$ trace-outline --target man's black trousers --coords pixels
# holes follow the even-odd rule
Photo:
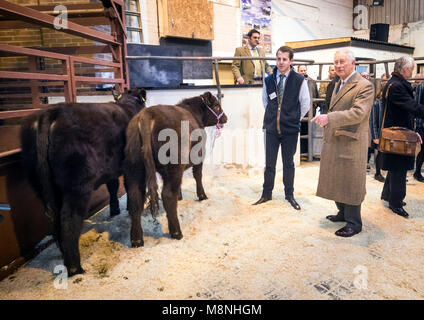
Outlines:
[[[270,133],[266,132],[265,137],[265,159],[266,165],[264,175],[264,180],[262,197],[271,199],[274,186],[276,168],[276,164],[279,147],[281,146],[283,169],[283,182],[286,197],[293,195],[294,189],[294,182],[295,168],[293,159],[296,151],[299,133],[288,135],[279,135],[276,133]]]
[[[388,171],[385,182],[382,192],[381,198],[387,200],[392,207],[398,208],[402,208],[402,203],[406,195],[406,182],[407,170],[398,170],[396,171]]]

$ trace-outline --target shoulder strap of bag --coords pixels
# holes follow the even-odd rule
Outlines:
[[[381,132],[384,127],[385,118],[387,109],[387,101],[389,90],[392,84],[393,83],[390,83],[386,91],[385,98],[385,107],[384,111],[382,124],[380,128],[380,140],[381,138]]]

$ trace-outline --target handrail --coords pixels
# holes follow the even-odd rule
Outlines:
[[[200,61],[204,60],[206,61],[210,60],[212,61],[233,60],[275,60],[275,57],[234,57],[236,56],[228,57],[217,57],[205,56],[191,57],[169,56],[127,56],[126,58],[130,60],[138,60],[155,59],[174,60],[196,60]],[[296,59],[293,61],[297,61],[303,63],[314,63],[314,60],[302,59]]]

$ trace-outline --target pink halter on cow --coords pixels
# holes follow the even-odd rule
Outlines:
[[[222,116],[223,116],[224,112],[223,110],[221,113],[222,114],[217,115],[213,109],[208,105],[202,97],[203,102],[207,107],[215,116],[217,119],[216,129],[215,133],[214,138],[215,139],[219,137],[220,137],[221,133],[222,126],[220,122],[219,121]]]

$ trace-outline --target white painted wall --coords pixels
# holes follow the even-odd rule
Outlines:
[[[210,152],[215,131],[214,126],[207,129],[208,137],[207,156],[204,163],[209,164],[221,165],[230,164],[237,164],[255,170],[263,170],[265,162],[264,139],[262,127],[264,112],[262,101],[262,88],[253,87],[255,88],[223,88],[222,92],[224,96],[222,100],[222,106],[229,120],[221,132],[221,136],[215,140],[213,152]],[[206,89],[186,89],[182,90],[151,90],[147,92],[147,105],[150,106],[158,104],[175,104],[182,100],[182,99],[199,95],[208,90]],[[300,165],[300,144],[298,140],[297,151],[295,157],[295,166]],[[277,170],[282,170],[281,155],[279,152],[277,164]],[[216,95],[217,91],[210,91]]]
[[[272,36],[273,54],[281,46],[290,41],[296,41],[343,37],[351,36],[353,31],[352,26],[353,4],[352,0],[329,1],[315,0],[299,1],[277,0],[272,0]]]
[[[158,20],[157,5],[156,0],[139,0],[140,4],[142,24],[144,44],[155,45],[159,45],[159,37]]]
[[[410,23],[406,26],[400,25],[391,25],[389,28],[389,33],[388,42],[402,45],[411,46],[415,48],[413,56],[418,57],[424,57],[424,21],[420,21],[418,22]],[[353,32],[353,36],[362,38],[369,39],[369,29],[366,29]]]

